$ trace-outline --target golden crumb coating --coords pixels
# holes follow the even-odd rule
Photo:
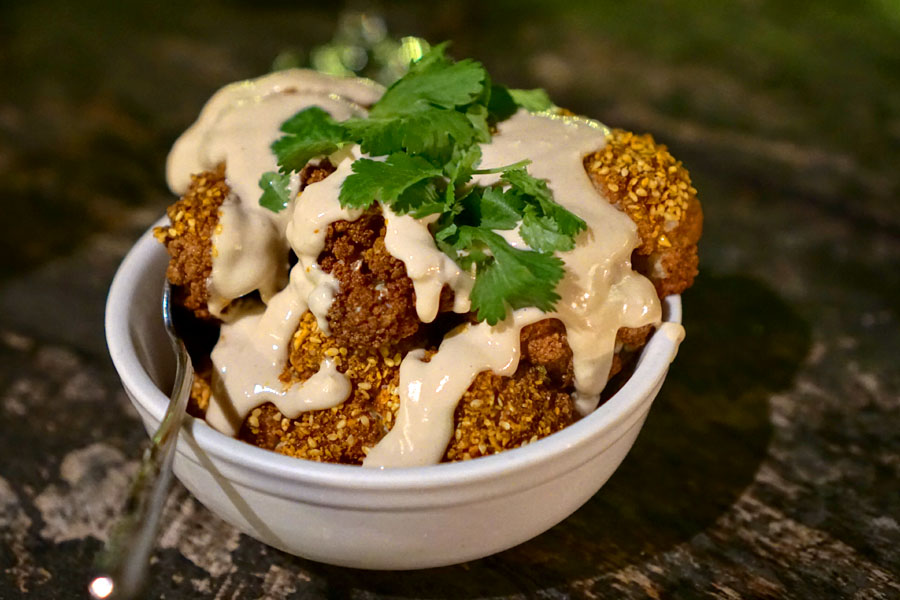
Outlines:
[[[191,182],[188,191],[176,202],[167,208],[167,214],[170,220],[169,226],[162,226],[154,228],[154,235],[159,242],[165,245],[170,257],[166,277],[174,287],[176,301],[202,319],[211,319],[207,304],[208,296],[207,282],[212,269],[212,240],[219,218],[219,209],[230,191],[226,182],[224,164],[216,169],[191,176]]]
[[[454,434],[443,457],[445,461],[467,460],[522,446],[556,432],[575,421],[576,413],[572,396],[555,385],[543,367],[522,362],[513,377],[503,377],[488,371],[479,373],[457,406],[454,417]]]
[[[197,371],[194,373],[187,411],[190,415],[201,417],[206,413],[212,393],[210,382],[211,372],[208,370],[204,371]]]
[[[697,244],[702,231],[702,210],[688,172],[669,152],[665,145],[657,145],[651,135],[639,135],[623,130],[613,129],[607,139],[607,145],[602,149],[584,158],[585,168],[596,186],[616,207],[625,212],[637,225],[640,243],[633,256],[634,267],[653,282],[660,297],[680,293],[692,284],[698,265]]]
[[[393,426],[401,402],[398,393],[400,361],[413,346],[345,347],[334,337],[326,336],[319,330],[315,317],[307,311],[293,337],[288,366],[282,375],[282,381],[289,385],[300,383],[313,375],[325,357],[331,357],[353,385],[350,397],[340,405],[330,409],[305,412],[295,419],[284,417],[272,403],[254,409],[245,420],[238,437],[246,442],[287,455],[319,461],[360,464],[367,453]],[[559,430],[575,420],[574,404],[569,393],[553,382],[545,367],[522,361],[513,377],[502,377],[489,372],[479,373],[456,409],[453,438],[445,453],[444,461],[464,460],[520,446]],[[194,387],[208,398],[208,388],[201,384]],[[428,348],[426,360],[435,352],[434,348]]]
[[[394,415],[390,411],[378,412],[374,401],[363,401],[355,395],[339,406],[331,409],[303,413],[296,419],[289,419],[281,414],[273,404],[267,403],[253,410],[243,424],[238,437],[245,442],[289,456],[315,461],[359,465],[365,456],[366,451],[377,443],[385,433],[380,423],[386,414]],[[379,405],[382,410],[386,409],[386,405]]]
[[[256,409],[247,417],[239,435],[240,439],[283,454],[318,461],[360,464],[366,453],[390,428],[399,405],[398,393],[400,356],[411,348],[411,344],[379,347],[343,345],[337,338],[322,333],[313,314],[306,311],[293,337],[287,365],[280,379],[287,385],[294,385],[304,381],[316,373],[325,357],[330,357],[351,382],[352,390],[349,399],[334,408],[303,413],[296,419],[284,418],[271,403]]]

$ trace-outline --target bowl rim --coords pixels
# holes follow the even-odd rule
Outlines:
[[[355,465],[323,463],[295,458],[257,447],[220,433],[204,421],[189,416],[184,426],[195,442],[195,447],[213,457],[242,469],[282,481],[355,491],[431,490],[481,482],[544,464],[609,434],[652,399],[678,349],[679,340],[666,335],[652,335],[644,349],[634,372],[620,390],[590,414],[556,433],[521,447],[472,460],[424,466],[384,469],[361,468]],[[115,368],[130,397],[157,421],[162,420],[169,398],[158,388],[140,362],[130,332],[131,314],[136,288],[152,265],[166,250],[153,237],[153,228],[166,220],[162,217],[143,233],[122,261],[113,279],[106,303],[105,326],[108,349]],[[682,311],[680,295],[672,295],[663,299],[664,322],[681,324]],[[601,453],[618,438],[609,440],[593,454]],[[160,297],[165,268],[159,275]]]

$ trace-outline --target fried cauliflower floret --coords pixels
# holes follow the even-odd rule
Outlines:
[[[565,327],[559,319],[545,319],[526,326],[522,330],[520,336],[521,359],[527,362],[544,367],[549,377],[558,385],[564,389],[568,388],[574,383],[573,353],[568,344]]]
[[[657,145],[650,135],[639,135],[614,128],[610,134],[603,149],[584,158],[585,167],[595,186],[603,194],[618,208],[626,213],[637,225],[640,243],[632,258],[634,268],[649,278],[654,284],[660,297],[680,293],[692,284],[698,268],[697,244],[702,231],[702,210],[688,172],[668,151],[665,145]]]
[[[208,281],[212,271],[213,249],[213,238],[221,216],[220,207],[230,192],[226,179],[226,167],[221,163],[216,169],[193,175],[187,192],[166,210],[171,224],[154,228],[154,235],[159,242],[165,245],[170,257],[166,277],[174,287],[174,302],[192,311],[196,317],[205,320],[214,319],[209,312],[207,303],[209,298]],[[322,180],[336,169],[326,160],[316,164],[310,163],[300,173],[301,191],[308,185]]]
[[[212,240],[219,218],[219,208],[229,193],[229,188],[225,181],[225,166],[220,164],[217,169],[192,176],[188,191],[176,202],[168,207],[167,212],[171,225],[154,228],[154,235],[159,242],[165,245],[170,258],[165,276],[174,287],[175,301],[191,311],[200,319],[211,319],[207,304],[209,296],[207,284],[212,268]]]
[[[348,346],[380,346],[387,343],[396,343],[417,333],[421,326],[416,311],[413,281],[407,276],[404,263],[391,255],[385,247],[386,226],[380,210],[376,207],[354,221],[338,221],[329,225],[324,250],[317,259],[323,270],[337,278],[340,286],[327,315],[331,335]]]
[[[412,339],[400,346],[364,347],[348,348],[332,337],[322,334],[313,315],[307,311],[293,337],[288,364],[281,378],[286,385],[296,385],[316,373],[323,358],[330,357],[351,381],[352,391],[349,399],[334,408],[305,412],[295,419],[286,418],[273,404],[266,404],[253,410],[243,423],[238,437],[246,442],[287,455],[319,461],[360,464],[367,453],[393,426],[400,403],[398,392],[400,361],[413,346]],[[459,403],[456,412],[453,438],[445,453],[444,461],[463,460],[523,445],[563,428],[575,419],[574,405],[570,395],[551,380],[546,368],[523,361],[513,377],[502,377],[489,372],[479,373]],[[426,360],[434,353],[435,348],[428,348]]]
[[[326,357],[334,361],[338,370],[346,375],[352,383],[352,390],[349,398],[336,407],[302,413],[295,419],[284,417],[272,403],[254,409],[246,419],[239,434],[239,438],[255,445],[291,456],[319,461],[358,464],[362,462],[366,449],[372,447],[390,428],[399,405],[399,398],[396,393],[399,382],[399,369],[401,350],[405,353],[410,346],[383,346],[379,348],[367,346],[347,347],[334,337],[325,336],[319,329],[314,316],[308,311],[303,317],[292,339],[288,363],[280,379],[287,385],[297,385],[315,374]]]
[[[537,440],[560,430],[574,422],[576,415],[571,395],[560,389],[543,367],[532,365],[523,361],[512,377],[503,377],[488,371],[479,374],[462,398],[456,409],[454,417],[454,434],[443,457],[445,461],[466,460],[518,447]]]
[[[544,368],[552,381],[563,390],[570,390],[574,382],[573,353],[567,341],[565,327],[559,319],[545,319],[523,328],[520,337],[520,346],[523,360]],[[626,365],[633,354],[643,346],[654,328],[650,325],[639,328],[621,328],[617,331],[615,351],[609,375],[610,378],[619,373]]]
[[[702,212],[687,170],[661,145],[657,145],[650,135],[639,136],[619,129],[612,131],[603,149],[584,158],[585,168],[595,185],[616,207],[625,212],[637,225],[640,244],[632,256],[634,268],[652,281],[660,297],[681,292],[692,284],[698,266],[697,245],[702,229]],[[559,320],[549,319],[524,327],[521,336],[522,359],[545,367],[552,379],[569,386],[573,379],[572,352],[567,343],[565,328]],[[630,358],[644,345],[652,330],[651,325],[640,328],[622,328],[617,332],[616,347],[610,377],[621,371]]]

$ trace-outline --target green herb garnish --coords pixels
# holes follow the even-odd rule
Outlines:
[[[553,107],[544,90],[513,90],[492,83],[482,64],[469,60],[454,62],[445,55],[446,43],[433,48],[410,66],[408,73],[390,86],[364,119],[355,118],[337,122],[318,106],[301,110],[280,127],[285,135],[272,144],[281,173],[265,173],[260,181],[262,205],[277,212],[288,206],[288,177],[316,157],[325,156],[348,144],[359,144],[363,152],[384,160],[357,159],[339,194],[341,206],[365,209],[377,201],[399,214],[409,214],[417,218],[438,214],[430,228],[437,245],[464,269],[475,271],[475,282],[470,298],[478,319],[493,325],[505,318],[508,308],[536,307],[549,313],[560,298],[554,289],[564,274],[563,263],[553,252],[573,249],[575,236],[587,227],[584,221],[555,202],[545,182],[527,173],[528,161],[482,169],[480,144],[491,141],[491,128],[521,108],[537,112]],[[516,229],[532,250],[514,249],[496,230]],[[473,174],[500,173],[500,183],[488,187],[470,184]]]
[[[261,177],[259,181],[259,187],[264,191],[259,201],[260,205],[275,212],[279,212],[288,206],[290,201],[289,182],[289,175],[272,172],[266,172]]]
[[[272,149],[277,156],[280,173],[287,174],[294,171],[298,172],[313,158],[333,153],[347,142],[345,128],[333,121],[328,113],[316,105],[299,112],[282,124],[280,130],[286,134],[272,144]]]

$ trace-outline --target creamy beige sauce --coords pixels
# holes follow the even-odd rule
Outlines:
[[[407,274],[413,282],[416,298],[417,315],[420,321],[430,323],[437,316],[442,288],[446,285],[454,292],[454,312],[465,313],[470,309],[469,294],[474,283],[474,276],[460,269],[458,265],[443,252],[438,249],[424,219],[416,219],[408,215],[397,215],[388,207],[382,207],[386,224],[385,247],[390,254],[404,263]]]
[[[329,158],[338,169],[323,181],[310,185],[279,216],[258,206],[260,174],[277,168],[269,144],[280,136],[279,125],[299,109],[316,103],[339,120],[365,112],[358,105],[374,103],[382,89],[356,80],[337,79],[306,71],[289,71],[226,87],[212,98],[195,125],[181,137],[169,158],[169,183],[175,193],[186,191],[190,175],[226,162],[228,182],[234,193],[223,206],[210,285],[219,308],[250,291],[258,290],[267,307],[239,302],[231,308],[212,356],[215,369],[213,396],[206,421],[219,430],[234,436],[250,409],[272,401],[286,417],[339,404],[351,394],[351,383],[326,359],[316,375],[301,385],[285,387],[278,378],[285,366],[290,341],[304,311],[311,309],[323,331],[328,332],[327,313],[339,285],[316,264],[330,222],[356,219],[362,213],[341,208],[337,196],[354,160],[360,156],[358,147],[345,148]],[[521,111],[501,124],[491,144],[483,145],[483,167],[497,167],[529,158],[529,173],[548,182],[556,201],[584,219],[588,226],[571,251],[560,254],[567,272],[556,290],[562,297],[555,312],[546,315],[534,307],[512,311],[503,323],[468,325],[448,334],[427,363],[422,350],[410,352],[400,364],[400,407],[394,427],[367,455],[365,467],[399,467],[439,463],[453,432],[453,413],[458,402],[477,374],[488,369],[502,375],[513,375],[519,362],[521,328],[544,318],[559,318],[565,325],[574,356],[576,403],[582,415],[595,408],[610,371],[618,328],[660,323],[660,303],[650,282],[631,269],[630,256],[638,241],[635,224],[599,195],[582,167],[583,156],[605,146],[606,128],[586,119],[531,114]],[[435,319],[443,286],[453,289],[456,312],[468,312],[473,279],[436,247],[425,221],[395,214],[385,207],[387,251],[403,262],[414,285],[418,317],[425,323]],[[497,232],[516,248],[528,248],[516,230]],[[299,257],[285,286],[287,247]],[[497,175],[478,176],[477,183],[488,185],[497,181]]]
[[[275,296],[264,309],[258,304],[237,305],[237,317],[222,325],[219,339],[211,354],[214,370],[214,384],[206,419],[210,425],[226,434],[235,435],[247,414],[254,408],[266,402],[272,402],[284,416],[294,418],[304,411],[328,408],[342,403],[351,394],[351,383],[330,360],[324,361],[318,373],[301,385],[286,386],[278,379],[285,367],[293,334],[309,304],[309,299],[330,289],[335,280],[314,266],[308,270],[298,264],[292,271],[289,285]]]
[[[354,146],[337,152],[329,158],[337,168],[332,175],[307,187],[294,204],[285,234],[290,245],[298,258],[298,262],[292,270],[307,277],[315,277],[316,286],[307,299],[308,307],[316,317],[319,328],[328,336],[329,330],[326,315],[339,286],[336,279],[321,272],[316,261],[324,246],[328,225],[339,220],[355,221],[363,212],[359,210],[342,208],[337,200],[341,182],[351,173],[351,165],[358,156],[358,147]]]
[[[421,353],[408,355],[401,364],[400,408],[395,426],[365,458],[364,467],[403,467],[439,462],[453,433],[453,412],[459,399],[479,372],[490,369],[501,375],[512,375],[518,364],[521,327],[542,319],[556,317],[565,324],[574,364],[577,408],[582,415],[596,408],[612,364],[616,333],[620,327],[637,327],[661,321],[661,306],[651,282],[631,269],[630,257],[639,240],[634,222],[598,195],[583,166],[583,156],[605,146],[606,129],[587,119],[534,115],[521,111],[501,124],[491,144],[482,146],[484,167],[495,167],[530,158],[529,173],[548,182],[556,201],[585,220],[589,228],[577,237],[575,249],[561,254],[567,272],[557,288],[561,298],[554,313],[546,314],[532,308],[516,310],[505,322],[491,328],[485,322],[447,337],[429,363],[421,362]],[[527,247],[515,230],[499,232],[516,247]],[[479,182],[487,185],[499,179],[497,175],[481,176]]]
[[[661,305],[650,280],[632,270],[630,256],[639,241],[636,226],[629,217],[604,200],[594,187],[583,166],[584,156],[603,147],[608,130],[597,122],[579,117],[530,115],[521,111],[500,125],[497,139],[506,141],[484,147],[484,164],[505,164],[513,157],[532,159],[528,171],[535,177],[547,180],[557,202],[585,220],[589,229],[580,235],[573,250],[561,254],[567,273],[556,290],[562,298],[553,315],[565,324],[569,344],[573,351],[577,402],[580,413],[585,414],[595,408],[612,364],[616,333],[620,327],[639,327],[661,321]]]
[[[262,173],[278,170],[276,159],[270,148],[271,143],[281,136],[280,125],[303,107],[320,106],[338,120],[366,114],[361,104],[369,105],[379,98],[384,89],[368,80],[328,76],[309,70],[293,69],[278,72],[253,80],[232,84],[220,90],[209,100],[196,121],[176,142],[167,160],[167,177],[170,189],[179,196],[187,191],[192,174],[214,169],[220,164],[226,164],[226,181],[232,193],[220,210],[220,226],[213,238],[213,268],[209,283],[211,313],[230,320],[224,312],[230,301],[258,289],[265,302],[286,284],[288,245],[284,233],[292,211],[286,210],[276,213],[259,205],[260,190],[258,183]],[[295,197],[299,186],[299,177],[294,175],[291,187]]]
[[[289,284],[270,300],[264,311],[258,306],[237,306],[232,319],[222,325],[219,339],[212,353],[215,383],[207,417],[209,423],[224,433],[235,434],[246,416],[255,406],[272,401],[284,415],[293,418],[303,411],[329,408],[343,402],[352,392],[350,381],[327,360],[318,373],[301,385],[286,387],[278,378],[284,369],[289,352],[289,344],[304,312],[309,309],[316,317],[320,327],[327,335],[328,329],[326,314],[340,285],[334,277],[322,271],[316,260],[323,248],[328,224],[337,220],[358,218],[359,212],[342,209],[335,199],[333,181],[328,178],[308,186],[295,202],[286,235],[299,261],[291,268]],[[336,155],[338,177],[347,172],[354,157],[353,152],[345,152],[341,161]]]
[[[208,282],[209,297],[208,304],[211,313],[222,318],[230,302],[258,289],[262,299],[265,303],[285,285],[288,273],[287,250],[280,224],[274,219],[258,210],[250,208],[232,193],[222,205],[219,217],[220,233],[214,236],[215,257],[212,264],[211,278]]]
[[[311,185],[284,210],[277,214],[259,205],[259,179],[263,172],[278,170],[270,144],[281,135],[280,124],[305,106],[318,105],[338,119],[366,114],[361,105],[374,103],[384,89],[363,80],[337,78],[305,70],[289,70],[225,87],[211,98],[195,123],[177,141],[166,164],[169,184],[174,193],[184,194],[190,183],[190,175],[226,164],[226,180],[232,192],[221,207],[218,230],[213,240],[213,268],[209,283],[211,312],[226,318],[213,353],[213,392],[206,420],[218,430],[234,436],[249,411],[265,402],[273,402],[284,415],[294,418],[303,411],[329,408],[343,402],[351,393],[351,385],[330,360],[324,361],[318,373],[301,385],[286,386],[278,379],[285,367],[290,342],[304,311],[311,310],[326,334],[328,330],[325,316],[338,289],[338,281],[321,270],[315,262],[323,247],[328,224],[339,219],[356,219],[359,213],[340,209],[334,184],[329,178]],[[346,148],[330,157],[343,178],[358,155],[357,148]],[[258,289],[266,308],[248,301],[231,304],[234,300]],[[288,248],[293,249],[298,259],[288,278]],[[293,197],[298,197],[299,176],[293,175],[290,185]]]
[[[408,467],[439,463],[454,430],[453,415],[458,402],[478,373],[489,370],[503,376],[511,376],[517,368],[520,352],[519,338],[522,327],[545,318],[544,313],[534,307],[515,311],[504,321],[492,327],[485,322],[474,325],[466,325],[446,335],[437,353],[432,356],[429,362],[423,362],[424,350],[418,350],[408,353],[401,363],[399,393],[401,400],[395,424],[388,433],[366,456],[363,465],[369,467]]]
[[[275,170],[276,162],[268,146],[281,135],[279,130],[282,122],[304,107],[317,104],[338,119],[366,114],[362,106],[373,104],[383,94],[383,87],[365,79],[337,77],[303,69],[288,69],[254,79],[231,84],[217,91],[203,108],[196,122],[179,137],[167,159],[167,181],[173,193],[180,195],[187,191],[192,175],[212,168],[226,160],[229,172],[241,173],[240,182],[237,174],[230,176],[237,187],[233,189],[247,200],[255,202],[260,195],[256,185],[262,172]]]

